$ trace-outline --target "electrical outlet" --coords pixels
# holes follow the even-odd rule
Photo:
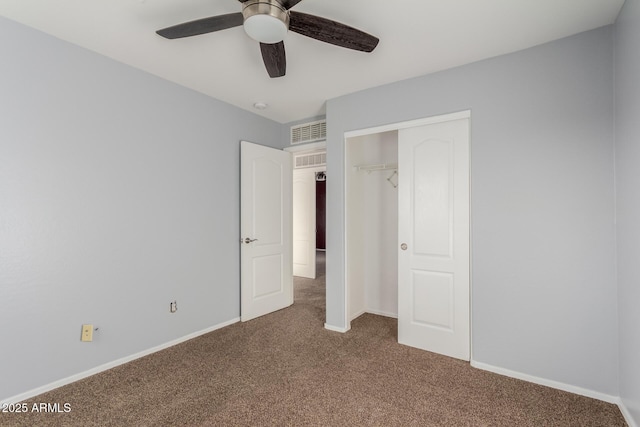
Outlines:
[[[170,311],[171,313],[175,313],[177,310],[177,301],[174,301],[170,303]]]
[[[89,324],[83,324],[82,327],[81,337],[81,341],[86,342],[90,342],[92,341],[93,331],[93,325]]]

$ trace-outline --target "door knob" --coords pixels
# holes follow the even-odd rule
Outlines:
[[[248,244],[258,240],[259,239],[251,239],[248,237],[244,239],[244,243]]]
[[[402,243],[400,247],[401,247],[402,250],[407,250],[408,247],[406,243]]]

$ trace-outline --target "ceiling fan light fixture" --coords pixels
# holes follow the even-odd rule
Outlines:
[[[244,18],[244,28],[246,33],[253,39],[262,43],[271,44],[277,43],[283,40],[288,30],[289,24],[289,14],[276,0],[250,0],[245,2],[242,13]]]
[[[229,13],[198,19],[158,30],[157,34],[168,39],[173,39],[196,36],[242,26],[249,37],[259,42],[262,59],[269,77],[276,78],[285,76],[287,63],[284,39],[288,30],[319,41],[362,52],[372,52],[379,42],[378,38],[350,26],[318,16],[289,10],[302,0],[238,0],[242,5],[242,12]]]

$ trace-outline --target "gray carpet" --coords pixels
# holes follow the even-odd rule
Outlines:
[[[296,279],[295,304],[291,307],[249,322],[235,324],[31,399],[26,403],[49,402],[70,403],[72,412],[56,414],[0,414],[0,426],[170,426],[347,426],[368,425],[393,426],[626,426],[617,406],[475,369],[467,363],[397,344],[397,320],[366,314],[354,321],[350,332],[343,334],[324,330],[324,267],[320,264],[318,280]]]

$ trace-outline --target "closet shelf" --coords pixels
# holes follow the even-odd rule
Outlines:
[[[392,163],[381,163],[383,164],[379,164],[359,165],[353,167],[355,167],[357,171],[365,171],[369,173],[374,171],[397,170],[399,166],[395,163],[391,164]]]

